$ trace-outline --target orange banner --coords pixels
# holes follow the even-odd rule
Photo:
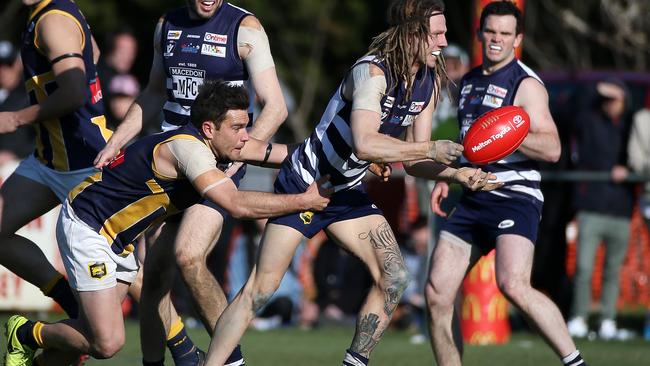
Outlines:
[[[476,33],[480,27],[480,16],[483,8],[494,0],[475,0],[475,5],[473,14],[472,31],[476,36]],[[482,51],[481,44],[475,35],[472,50],[472,66],[479,66],[482,62]],[[525,0],[512,0],[520,8],[523,14],[525,1]],[[516,57],[520,59],[523,45],[516,49]]]

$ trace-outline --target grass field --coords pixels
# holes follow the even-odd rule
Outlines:
[[[247,331],[242,343],[247,366],[333,366],[340,365],[344,351],[349,344],[353,333],[353,328],[329,327],[310,331],[304,331],[293,328],[282,329],[268,332]],[[465,365],[562,365],[559,361],[539,337],[528,333],[516,333],[512,338],[509,344],[500,346],[467,346],[465,353]],[[650,342],[645,342],[641,338],[624,342],[579,341],[578,346],[586,357],[590,366],[603,366],[607,365],[624,366],[650,365]],[[435,365],[429,344],[413,345],[408,342],[411,334],[403,332],[388,331],[372,356],[371,366],[400,366]],[[127,343],[122,351],[111,360],[90,360],[87,365],[103,365],[136,366],[141,364],[137,323],[128,320],[127,325]],[[189,330],[191,338],[203,348],[207,348],[209,340],[205,332],[198,328]],[[173,365],[168,354],[166,365]],[[7,316],[0,316],[4,325]]]

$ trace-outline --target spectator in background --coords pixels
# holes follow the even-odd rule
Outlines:
[[[140,90],[140,85],[137,79],[133,75],[127,74],[120,74],[113,77],[108,84],[107,90],[111,96],[110,100],[108,100],[109,118],[109,125],[112,127],[116,127],[124,118],[129,108],[139,94]]]
[[[0,112],[7,111],[14,111],[19,110],[28,106],[28,101],[22,77],[23,66],[19,56],[19,50],[10,42],[3,39],[0,43]],[[0,164],[10,160],[21,159],[26,157],[33,151],[34,141],[34,133],[33,126],[23,126],[13,133],[0,135]]]
[[[112,33],[107,38],[105,50],[101,55],[98,65],[98,74],[101,82],[104,87],[104,98],[106,106],[111,106],[113,97],[112,86],[114,78],[123,75],[130,75],[134,62],[138,52],[138,44],[135,36],[131,29],[127,28],[122,28]],[[107,109],[107,118],[111,123],[111,127],[116,127],[115,122],[124,118],[113,115],[112,106]]]
[[[642,109],[635,113],[628,146],[628,157],[629,167],[636,173],[641,175],[650,176],[650,88],[646,95],[644,106]],[[645,182],[643,191],[639,201],[639,205],[641,213],[645,221],[647,229],[650,231],[650,181]],[[644,338],[650,341],[650,309],[648,309],[646,317],[646,322],[644,330]]]
[[[627,143],[629,127],[626,111],[628,97],[625,85],[619,79],[611,78],[597,82],[595,95],[588,107],[577,114],[575,134],[577,147],[577,162],[576,166],[578,170],[609,172],[610,181],[588,181],[579,183],[574,197],[579,227],[579,233],[577,253],[577,263],[572,314],[568,324],[570,335],[581,338],[588,334],[587,318],[592,298],[591,286],[595,255],[600,242],[604,241],[606,249],[602,286],[599,336],[604,339],[611,339],[617,336],[616,318],[616,303],[619,291],[619,272],[627,250],[629,235],[629,226],[633,203],[633,186],[623,183],[628,174],[627,161]]]

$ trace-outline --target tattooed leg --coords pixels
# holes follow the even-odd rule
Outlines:
[[[368,267],[374,279],[374,283],[359,314],[356,331],[350,350],[363,356],[368,357],[382,336],[389,323],[404,290],[408,284],[408,274],[396,240],[391,228],[382,216],[374,215],[367,217],[335,223],[328,228],[328,232],[341,244],[363,260]]]

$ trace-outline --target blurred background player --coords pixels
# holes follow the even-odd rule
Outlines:
[[[461,140],[475,119],[484,112],[504,105],[515,105],[523,107],[531,117],[530,131],[518,151],[498,162],[484,166],[485,171],[493,173],[504,186],[492,192],[473,192],[466,190],[444,225],[432,255],[430,272],[425,294],[428,305],[432,347],[438,366],[461,365],[460,345],[455,344],[452,329],[455,298],[465,275],[482,255],[496,248],[496,272],[497,284],[506,297],[530,320],[566,365],[577,365],[585,363],[569,335],[558,307],[543,294],[531,287],[530,278],[535,243],[543,199],[539,186],[541,175],[536,169],[535,160],[556,161],[560,155],[559,137],[548,107],[548,95],[543,84],[534,72],[515,58],[515,48],[520,46],[523,38],[522,14],[515,4],[509,1],[497,1],[486,5],[481,14],[478,36],[482,46],[483,64],[465,75],[459,85],[460,95],[458,113]],[[440,202],[448,192],[448,184],[438,183],[432,193],[432,207],[437,214],[447,216],[440,208]],[[468,162],[462,158],[461,166],[469,166]]]

